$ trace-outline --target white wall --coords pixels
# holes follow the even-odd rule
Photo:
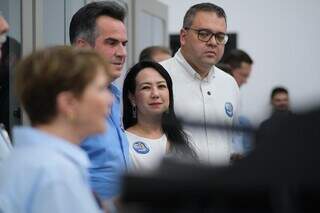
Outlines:
[[[207,0],[224,8],[226,12],[228,20],[228,31],[238,33],[238,47],[248,52],[254,60],[253,71],[248,83],[241,88],[242,98],[242,108],[243,114],[247,115],[254,123],[258,123],[267,116],[270,111],[269,100],[270,92],[273,87],[277,85],[282,85],[288,88],[290,93],[292,108],[295,110],[305,110],[320,105],[320,68],[317,66],[320,61],[319,53],[320,47],[320,15],[319,11],[320,5],[320,1],[316,0],[310,0],[306,1],[302,0],[243,0],[239,1],[231,0]],[[191,5],[202,2],[193,0],[159,0],[169,6],[169,33],[178,33],[181,27],[184,14]]]

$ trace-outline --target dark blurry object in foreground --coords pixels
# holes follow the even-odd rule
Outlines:
[[[209,166],[177,163],[172,161],[165,161],[160,169],[153,174],[145,175],[126,175],[124,182],[122,199],[125,205],[124,212],[219,212],[272,212],[276,213],[320,212],[320,172],[319,168],[320,160],[320,131],[317,125],[320,121],[320,108],[309,113],[290,115],[272,120],[271,128],[259,129],[257,133],[257,145],[252,154],[229,167],[214,168]]]

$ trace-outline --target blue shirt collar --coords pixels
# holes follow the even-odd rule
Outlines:
[[[89,168],[90,162],[85,152],[79,147],[67,141],[62,138],[56,136],[45,132],[35,128],[29,127],[15,127],[13,130],[13,135],[16,147],[33,145],[40,146],[44,146],[56,150],[64,155],[78,165],[83,168]]]
[[[109,86],[109,88],[112,94],[119,100],[121,97],[121,92],[115,85],[111,83]]]

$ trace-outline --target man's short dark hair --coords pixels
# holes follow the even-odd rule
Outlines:
[[[272,90],[271,95],[271,101],[274,97],[274,96],[280,93],[284,93],[288,95],[288,90],[286,88],[282,87],[276,87]]]
[[[201,11],[206,12],[212,12],[216,13],[218,17],[223,17],[225,20],[226,22],[226,15],[224,9],[214,4],[210,3],[201,3],[199,4],[193,5],[193,6],[189,8],[184,17],[183,24],[183,28],[187,28],[191,27],[192,24],[195,16],[197,12]]]
[[[153,55],[158,52],[165,53],[171,55],[172,55],[171,50],[169,48],[162,46],[151,46],[142,50],[139,56],[139,61],[153,61]]]
[[[231,68],[228,64],[223,63],[219,63],[215,65],[217,67],[227,73],[231,75],[232,77],[233,75]]]
[[[69,31],[69,35],[71,44],[75,42],[77,38],[81,37],[92,45],[95,43],[95,40],[98,35],[96,28],[96,19],[102,16],[108,16],[123,22],[126,16],[126,8],[119,3],[115,1],[102,1],[100,2],[93,2],[86,5],[78,10],[73,16],[70,23]]]
[[[229,66],[231,69],[231,70],[242,67],[241,66],[242,61],[243,62],[251,65],[252,63],[253,65],[253,61],[251,58],[245,51],[238,49],[234,49],[229,52],[229,53],[225,58],[223,61],[223,63],[229,65]]]

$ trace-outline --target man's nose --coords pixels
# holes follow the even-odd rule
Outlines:
[[[117,56],[126,57],[127,55],[126,45],[125,47],[124,45],[120,43],[117,49],[117,53],[116,51]]]
[[[218,45],[216,39],[215,35],[213,34],[209,41],[206,43],[209,45],[216,45],[214,46]]]

